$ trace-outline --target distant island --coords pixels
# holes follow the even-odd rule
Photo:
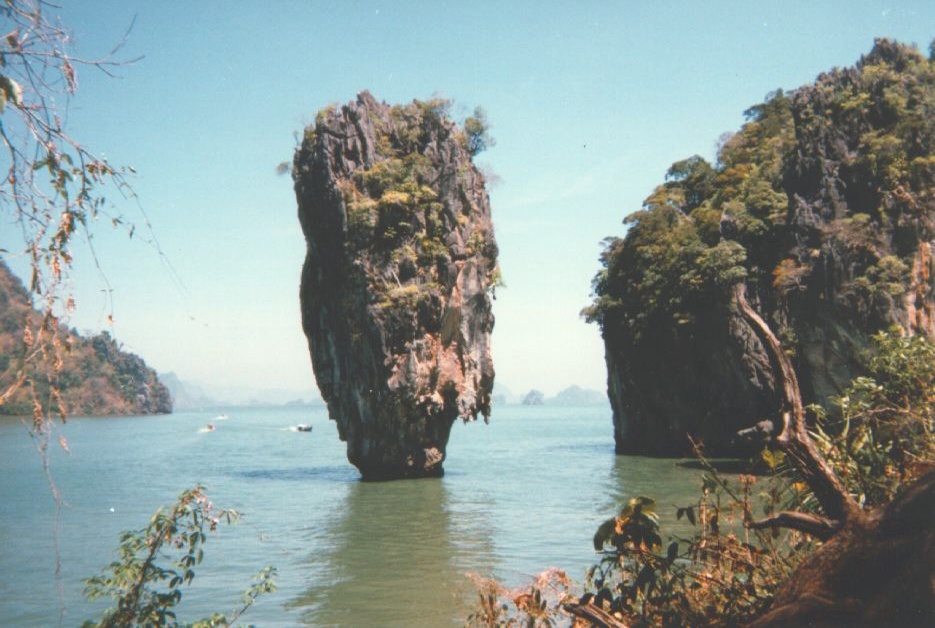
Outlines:
[[[543,392],[537,389],[532,389],[521,395],[517,395],[501,384],[496,384],[492,398],[494,406],[515,405],[578,406],[608,405],[609,401],[605,392],[597,390],[584,388],[577,385],[572,385],[563,389],[553,396],[548,396]]]
[[[159,374],[160,379],[170,391],[176,410],[199,410],[211,408],[235,407],[316,407],[323,406],[325,401],[313,390],[265,389],[250,387],[223,387],[204,385],[183,379],[173,372]]]
[[[55,369],[45,369],[45,363],[35,363],[27,368],[27,381],[4,403],[0,404],[0,415],[32,415],[34,410],[33,394],[42,399],[52,399],[51,411],[70,416],[167,414],[173,411],[172,399],[168,390],[160,381],[155,371],[138,356],[126,351],[106,332],[90,336],[83,336],[62,324],[57,329],[60,348],[53,360],[61,360]],[[0,258],[0,391],[6,391],[14,382],[20,369],[25,338],[42,326],[42,315],[32,307],[29,293],[21,282]]]

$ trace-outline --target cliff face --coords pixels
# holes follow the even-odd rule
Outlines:
[[[595,301],[586,314],[603,327],[617,451],[665,454],[686,452],[688,433],[704,442],[710,453],[734,453],[733,433],[776,415],[778,398],[768,356],[732,301],[730,286],[744,281],[752,304],[782,340],[795,365],[806,402],[826,402],[862,371],[863,354],[872,333],[896,325],[908,333],[933,334],[933,239],[935,235],[935,157],[932,153],[935,72],[932,61],[909,48],[883,39],[854,67],[822,74],[814,83],[790,93],[777,92],[746,112],[748,122],[723,144],[714,166],[697,156],[672,165],[665,182],[645,202],[642,210],[626,219],[632,226],[624,238],[611,241],[603,256],[605,268],[595,279]]]
[[[455,419],[474,420],[479,413],[488,418],[494,374],[489,340],[493,325],[490,294],[497,282],[497,252],[483,176],[470,161],[477,136],[465,132],[447,118],[447,102],[433,101],[390,107],[363,91],[354,103],[321,111],[295,156],[293,174],[301,224],[308,244],[300,291],[302,316],[317,383],[347,448],[348,458],[367,479],[440,476],[450,430]]]
[[[44,364],[28,367],[28,377],[35,387],[40,399],[53,399],[51,411],[73,416],[166,414],[172,412],[172,400],[168,391],[159,380],[156,373],[138,356],[121,350],[117,343],[106,333],[86,338],[63,326],[59,326],[59,357],[62,361],[54,371],[54,357]],[[32,308],[29,294],[18,278],[11,273],[4,262],[0,259],[0,392],[5,391],[14,381],[22,353],[24,330],[28,327],[34,338],[43,323],[42,315]],[[29,386],[24,386],[0,407],[0,414],[33,415],[33,405]],[[50,385],[58,391],[60,402],[50,395]],[[53,375],[51,384],[48,375],[51,371]]]

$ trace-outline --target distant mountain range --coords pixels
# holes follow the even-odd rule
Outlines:
[[[323,406],[324,402],[316,389],[299,390],[293,389],[265,389],[246,387],[214,386],[204,385],[179,378],[174,372],[160,374],[160,379],[170,391],[177,411],[236,406]],[[578,406],[605,405],[609,403],[606,394],[602,391],[587,389],[573,384],[550,398],[537,390],[531,390],[519,396],[502,384],[496,384],[493,393],[493,403],[499,406],[521,404],[531,405]]]
[[[174,372],[160,374],[160,379],[170,391],[177,410],[195,410],[207,408],[238,406],[310,406],[323,405],[324,403],[316,390],[270,389],[262,389],[250,387],[212,386],[199,384],[179,378]]]
[[[517,395],[511,392],[509,388],[500,384],[495,384],[493,395],[493,404],[498,405],[509,405],[513,404],[534,405],[572,406],[605,405],[609,403],[605,392],[591,389],[586,389],[576,385],[569,386],[552,397],[548,397],[540,391],[533,389],[522,395]]]

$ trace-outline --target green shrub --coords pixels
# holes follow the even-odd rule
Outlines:
[[[195,577],[195,567],[202,562],[208,532],[214,532],[220,523],[234,523],[240,517],[235,511],[215,509],[200,486],[182,492],[173,507],[157,511],[146,528],[121,534],[118,556],[101,574],[87,579],[86,596],[91,600],[108,597],[116,601],[116,606],[106,611],[99,621],[87,621],[82,625],[103,627],[139,625],[179,626],[176,610],[182,598],[182,588],[191,584]],[[217,614],[195,622],[193,626],[226,626],[232,624],[254,603],[258,596],[275,590],[276,569],[268,566],[255,576],[255,582],[244,593],[242,607],[228,616]]]
[[[921,335],[905,336],[895,331],[875,334],[868,364],[868,374],[854,379],[844,394],[834,400],[836,413],[828,413],[823,408],[812,406],[812,410],[819,418],[813,437],[825,458],[832,464],[837,475],[863,506],[875,506],[889,502],[906,486],[935,465],[935,350],[935,346]]]

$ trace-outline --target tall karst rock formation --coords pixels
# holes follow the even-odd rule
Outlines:
[[[625,237],[610,241],[603,255],[604,269],[595,279],[595,301],[586,313],[603,328],[617,451],[661,454],[686,453],[689,434],[704,441],[710,453],[730,453],[735,431],[774,417],[779,402],[775,378],[767,353],[740,312],[733,287],[743,282],[748,300],[780,338],[794,363],[806,402],[826,402],[860,372],[870,335],[896,325],[906,333],[935,334],[935,264],[935,156],[931,150],[935,129],[935,64],[915,49],[882,39],[856,66],[824,73],[812,84],[788,93],[778,91],[745,113],[749,122],[722,144],[716,165],[696,156],[674,164],[659,187],[627,221],[631,226]]]
[[[466,421],[489,416],[494,373],[490,349],[492,327],[491,294],[498,281],[497,252],[484,177],[472,163],[472,154],[484,144],[486,130],[477,118],[469,118],[463,130],[448,118],[448,102],[436,100],[391,107],[363,91],[354,102],[320,111],[295,155],[293,173],[300,220],[308,246],[300,289],[302,318],[317,382],[347,449],[348,458],[367,479],[440,476],[450,430],[457,417]]]

